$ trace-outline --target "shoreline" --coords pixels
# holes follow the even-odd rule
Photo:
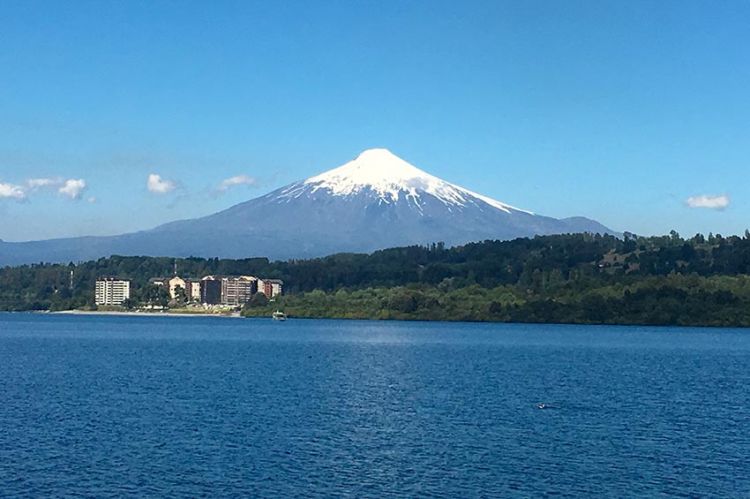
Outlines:
[[[239,312],[234,312],[230,314],[208,313],[171,312],[151,312],[129,311],[96,311],[74,310],[61,310],[63,311],[45,312],[39,312],[45,314],[80,315],[84,316],[88,315],[97,316],[130,316],[153,317],[205,317],[228,318],[242,318]]]
[[[566,326],[590,326],[650,328],[732,329],[746,331],[750,329],[749,325],[669,324],[630,323],[584,322],[557,322],[521,321],[465,320],[435,319],[404,317],[397,318],[367,317],[346,317],[331,315],[294,315],[289,317],[298,320],[331,320],[346,321],[403,322],[436,323],[492,324],[541,325]],[[102,316],[153,317],[211,317],[237,319],[266,319],[271,317],[264,315],[248,315],[243,317],[239,311],[228,314],[171,312],[105,311],[67,310],[59,311],[23,311],[17,312],[5,311],[0,313],[28,313],[46,315]]]

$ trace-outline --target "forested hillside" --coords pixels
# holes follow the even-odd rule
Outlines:
[[[624,238],[583,234],[539,237],[509,241],[490,241],[451,248],[438,244],[427,247],[393,248],[368,255],[340,254],[318,259],[275,262],[262,258],[227,260],[194,258],[183,259],[116,256],[78,264],[26,266],[0,269],[0,310],[57,310],[92,305],[94,280],[100,276],[116,276],[132,279],[136,289],[145,286],[150,277],[172,275],[175,263],[182,277],[198,277],[210,274],[248,274],[285,280],[285,297],[268,307],[246,308],[246,315],[266,315],[271,307],[284,307],[289,314],[298,316],[596,323],[750,325],[750,237],[700,236],[684,239],[674,232],[668,236],[644,238],[626,234]]]

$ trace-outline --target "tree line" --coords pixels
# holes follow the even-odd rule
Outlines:
[[[94,283],[98,276],[115,276],[132,279],[134,290],[147,290],[149,278],[172,275],[175,264],[181,277],[211,275],[254,275],[285,280],[285,296],[273,304],[245,308],[246,315],[264,315],[273,307],[283,306],[291,316],[330,317],[596,323],[715,325],[750,326],[750,235],[725,237],[712,234],[683,238],[676,231],[664,236],[642,237],[626,233],[622,238],[606,235],[582,234],[543,236],[505,241],[486,241],[448,248],[441,244],[386,249],[369,254],[338,254],[316,259],[279,261],[257,258],[234,260],[210,258],[168,258],[115,256],[74,264],[38,264],[0,269],[0,310],[56,310],[92,306]]]

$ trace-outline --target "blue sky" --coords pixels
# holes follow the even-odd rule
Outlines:
[[[432,174],[508,203],[554,217],[585,215],[616,229],[642,233],[742,233],[750,224],[750,3],[745,1],[511,2],[400,1],[210,2],[43,2],[5,0],[0,8],[0,239],[22,240],[85,234],[112,234],[149,228],[163,222],[208,214],[341,164],[368,147],[385,147]]]

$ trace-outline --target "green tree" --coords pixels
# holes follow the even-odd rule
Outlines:
[[[255,293],[247,304],[247,307],[252,308],[256,308],[265,307],[269,305],[269,300],[264,293]]]

